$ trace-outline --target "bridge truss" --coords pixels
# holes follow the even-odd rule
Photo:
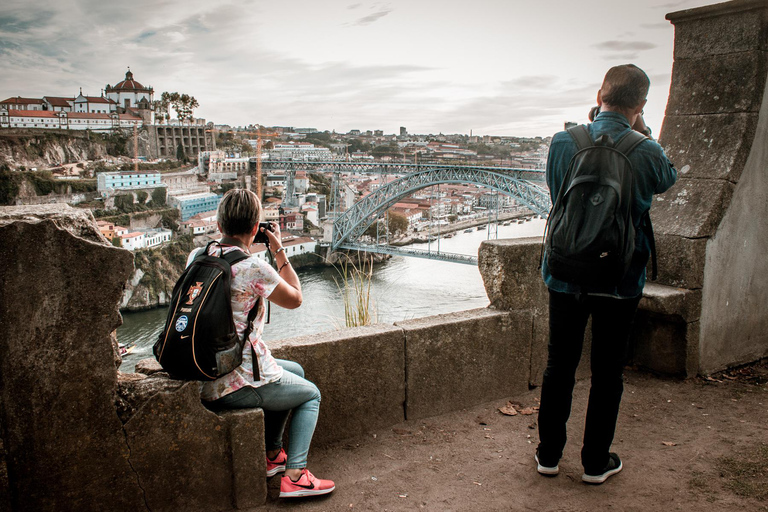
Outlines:
[[[472,256],[375,244],[362,244],[357,240],[380,215],[402,199],[419,190],[438,184],[473,184],[494,190],[514,198],[517,203],[525,206],[536,214],[546,217],[551,207],[549,193],[544,184],[544,172],[540,170],[521,169],[485,166],[364,162],[266,161],[262,163],[265,169],[286,171],[289,180],[296,171],[318,171],[339,173],[365,173],[403,176],[381,187],[358,202],[334,220],[331,250],[348,249],[451,261],[473,265],[477,265],[477,258]]]
[[[336,249],[347,243],[353,244],[377,218],[380,214],[405,197],[421,189],[440,184],[474,184],[498,191],[514,198],[516,202],[525,206],[538,215],[547,216],[551,205],[548,191],[542,186],[533,183],[524,178],[535,172],[528,170],[507,170],[503,173],[496,169],[457,166],[453,167],[436,166],[411,173],[381,187],[358,202],[335,221],[332,240],[332,249]],[[540,182],[543,174],[540,170],[536,175]]]

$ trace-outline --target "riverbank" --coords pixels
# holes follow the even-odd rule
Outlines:
[[[479,218],[461,221],[442,226],[430,228],[426,230],[390,241],[390,245],[397,246],[403,246],[418,243],[426,243],[430,237],[450,235],[469,229],[487,225],[489,221],[487,217]],[[532,212],[526,210],[525,212],[505,213],[493,217],[489,223],[502,225],[500,224],[511,221],[528,220],[539,217]]]

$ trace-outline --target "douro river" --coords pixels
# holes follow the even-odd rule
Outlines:
[[[483,307],[489,304],[478,268],[468,265],[409,257],[396,256],[374,267],[371,290],[374,309],[378,323],[391,324],[398,321]],[[344,306],[341,292],[335,281],[340,281],[339,271],[331,267],[300,269],[298,273],[302,286],[304,304],[298,309],[288,310],[275,306],[271,307],[271,320],[264,330],[264,339],[268,341],[334,330],[344,325]],[[119,342],[128,346],[136,345],[131,352],[125,356],[120,371],[131,372],[137,361],[152,356],[152,346],[164,324],[169,309],[159,308],[142,312],[123,314],[124,323],[117,331]],[[514,220],[511,225],[486,228],[457,233],[451,238],[440,240],[440,251],[476,255],[481,242],[487,239],[541,236],[546,222],[538,218],[518,224]],[[430,244],[413,244],[412,248],[437,250],[437,241]]]

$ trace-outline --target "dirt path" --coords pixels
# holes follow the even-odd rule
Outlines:
[[[503,400],[424,420],[404,422],[390,429],[370,433],[326,447],[312,449],[309,468],[318,476],[335,479],[338,488],[331,496],[299,501],[278,500],[279,478],[270,479],[270,496],[265,510],[346,511],[350,510],[383,511],[418,510],[443,511],[701,511],[768,511],[768,360],[718,377],[713,381],[698,379],[685,382],[661,379],[636,371],[627,371],[625,391],[613,450],[621,455],[626,468],[600,487],[582,484],[579,452],[589,382],[577,382],[572,418],[569,424],[569,440],[558,477],[546,478],[536,472],[533,457],[537,442],[536,415],[503,416],[497,409],[507,403]],[[522,406],[537,406],[539,389],[509,399]]]

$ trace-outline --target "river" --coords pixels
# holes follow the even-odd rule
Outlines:
[[[375,266],[372,279],[371,293],[378,322],[389,324],[403,320],[483,307],[489,304],[479,271],[476,266],[410,257],[396,256]],[[338,271],[331,267],[302,269],[298,271],[303,293],[303,306],[294,310],[287,310],[276,306],[272,306],[270,323],[264,327],[264,341],[281,339],[333,330],[343,325],[344,309],[341,293],[335,280],[340,278]],[[131,353],[125,356],[120,369],[125,372],[132,372],[137,361],[152,356],[152,346],[164,324],[168,311],[167,307],[152,310],[123,314],[124,323],[117,331],[118,341],[129,346],[135,345]],[[535,219],[520,224],[514,222],[507,226],[491,226],[490,232],[486,227],[466,233],[461,231],[451,238],[440,240],[440,251],[464,254],[476,254],[482,240],[536,236],[542,236],[545,220]],[[437,250],[437,242],[408,245],[412,248]]]

